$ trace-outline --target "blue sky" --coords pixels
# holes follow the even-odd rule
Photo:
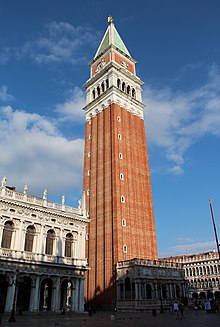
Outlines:
[[[43,189],[48,188],[48,200],[61,202],[61,196],[65,193],[67,204],[77,206],[77,200],[81,197],[84,131],[84,115],[82,108],[85,102],[83,85],[89,77],[88,63],[92,60],[107,26],[107,16],[112,14],[117,29],[133,58],[137,60],[137,74],[145,83],[143,87],[143,99],[146,106],[145,119],[151,174],[159,256],[195,253],[215,248],[214,235],[209,208],[208,197],[212,197],[217,228],[220,232],[220,193],[219,178],[220,156],[219,150],[220,132],[220,2],[216,0],[170,0],[116,1],[106,2],[102,1],[38,0],[0,0],[0,177],[7,175],[9,185],[16,185],[18,191],[23,191],[24,184],[28,183],[30,193],[42,197]]]

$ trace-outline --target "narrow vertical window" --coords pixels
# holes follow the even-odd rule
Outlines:
[[[110,80],[106,79],[106,88],[109,88],[109,81]]]
[[[89,140],[91,140],[92,136],[93,135],[89,134]]]
[[[120,175],[120,180],[124,180],[124,176],[121,172]]]
[[[119,122],[121,122],[121,119],[118,115],[117,120]]]
[[[123,252],[126,253],[127,253],[127,245],[124,245],[123,248]]]
[[[123,82],[122,85],[122,91],[125,91],[125,82]]]
[[[88,170],[88,176],[90,176],[90,170]]]
[[[101,92],[100,89],[99,85],[97,88],[97,95],[99,96]]]
[[[123,196],[121,196],[121,202],[124,203],[125,203],[125,197]]]
[[[125,227],[126,227],[126,219],[122,219],[122,226]]]
[[[118,139],[121,140],[122,140],[122,135],[120,134],[118,134]]]
[[[120,79],[117,79],[117,87],[120,88],[121,84],[121,83]]]
[[[122,153],[119,153],[119,159],[123,159],[123,157]]]

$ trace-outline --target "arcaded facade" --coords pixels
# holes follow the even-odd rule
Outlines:
[[[209,299],[220,299],[220,273],[219,256],[218,252],[214,251],[208,251],[210,252],[189,255],[185,255],[167,258],[165,260],[172,261],[183,265],[184,272],[185,278],[188,282],[189,294],[190,299],[198,299],[202,300]]]
[[[88,268],[85,252],[86,226],[89,221],[86,214],[84,204],[79,201],[79,208],[70,207],[65,205],[65,197],[63,196],[60,204],[48,201],[47,198],[47,191],[45,190],[42,198],[35,197],[29,194],[27,185],[25,185],[23,192],[18,192],[13,188],[6,186],[7,179],[3,177],[0,188],[0,303],[6,312],[12,311],[13,301],[16,301],[16,309],[27,311],[53,311],[57,312],[63,309],[76,312],[82,312],[84,309],[84,276],[85,272]]]
[[[155,260],[132,259],[134,260],[128,260],[117,263],[117,300],[116,305],[118,310],[139,311],[155,309],[162,311],[170,309],[171,302],[183,300],[187,305],[188,295],[188,290],[186,281],[184,279],[184,271],[181,264]]]

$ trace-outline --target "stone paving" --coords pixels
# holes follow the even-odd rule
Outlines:
[[[75,327],[73,326],[82,327],[151,327],[167,327],[165,326],[174,327],[209,327],[220,326],[220,313],[207,313],[203,311],[196,312],[188,310],[184,312],[186,318],[177,320],[175,316],[168,313],[161,314],[159,313],[154,317],[150,312],[144,313],[124,313],[98,312],[89,317],[88,313],[78,314],[65,314],[67,315],[45,313],[39,314],[24,314],[21,316],[16,316],[16,322],[8,322],[9,315],[3,315],[1,327],[9,327],[13,326],[20,327]]]

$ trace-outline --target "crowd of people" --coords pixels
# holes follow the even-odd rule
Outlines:
[[[204,310],[208,313],[219,313],[219,306],[220,302],[219,299],[207,299],[203,304],[202,302],[196,300],[193,307],[196,312],[200,310]],[[170,307],[171,314],[174,315],[176,319],[185,319],[184,311],[185,309],[185,305],[184,301],[180,300],[181,301],[171,302]]]

